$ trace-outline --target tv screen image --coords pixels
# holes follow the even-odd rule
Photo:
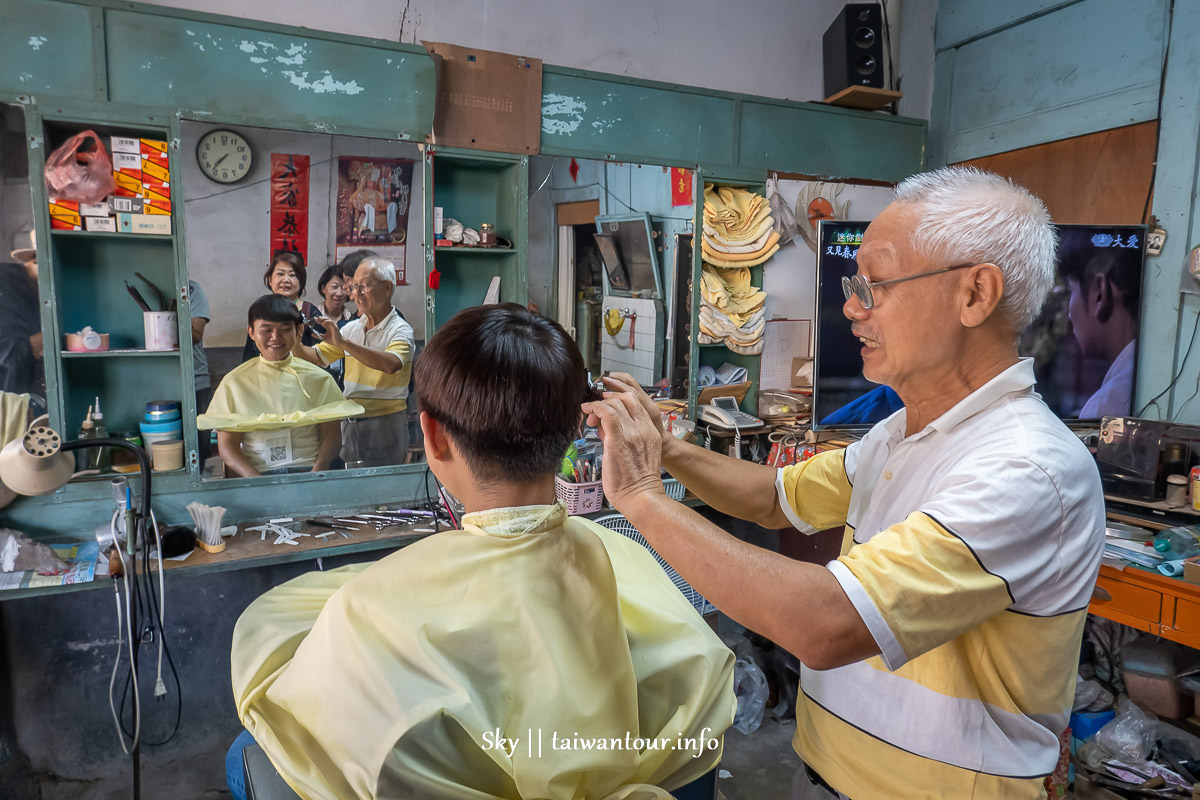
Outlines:
[[[1133,414],[1132,402],[1136,373],[1136,355],[1145,246],[1145,225],[1057,225],[1056,282],[1039,316],[1019,337],[1019,354],[1034,358],[1036,390],[1055,414],[1067,421],[1093,421],[1105,416]],[[856,254],[869,221],[824,221],[820,223],[817,274],[813,412],[814,429],[867,428],[902,407],[899,397],[889,388],[870,383],[863,376],[859,342],[850,332],[850,323],[841,310],[845,301],[841,279],[857,273]]]

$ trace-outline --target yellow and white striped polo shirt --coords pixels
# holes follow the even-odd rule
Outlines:
[[[1082,631],[1103,548],[1104,508],[1098,472],[1088,451],[1035,394],[1032,359],[1023,359],[989,381],[921,431],[905,439],[904,410],[879,423],[860,442],[781,470],[776,483],[782,508],[797,529],[810,532],[845,522],[848,534],[840,557],[828,565],[874,636],[882,655],[826,672],[802,668],[794,748],[835,789],[856,800],[940,797],[1006,799],[1043,797],[1042,778],[1053,770],[1059,755],[1058,735],[1066,726],[1073,695]]]
[[[342,349],[325,342],[319,342],[314,348],[326,366],[345,357],[344,395],[363,406],[364,410],[362,417],[376,417],[401,411],[406,409],[414,346],[414,336],[412,328],[393,307],[378,325],[367,329],[367,316],[362,315],[346,324],[340,331],[343,338],[355,344],[377,350],[387,351],[400,357],[403,365],[401,370],[391,374],[366,366]]]

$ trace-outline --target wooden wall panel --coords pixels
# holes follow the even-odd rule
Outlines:
[[[1154,171],[1155,143],[1158,132],[1158,122],[1151,121],[961,162],[1003,175],[1028,188],[1045,202],[1054,221],[1060,223],[1133,224],[1144,222],[1142,215]]]

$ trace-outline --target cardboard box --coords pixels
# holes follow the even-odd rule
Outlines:
[[[539,152],[542,120],[542,60],[444,43],[421,42],[433,60],[435,75],[435,105],[432,134],[426,136],[430,144],[513,153],[535,154]]]
[[[65,200],[51,199],[49,203],[49,212],[52,221],[56,220],[73,227],[65,228],[78,230],[82,224],[78,202]]]
[[[143,188],[140,175],[140,170],[137,177],[114,170],[114,178],[116,185],[116,189],[115,193],[117,196],[132,197],[142,196]]]
[[[142,168],[142,160],[140,154],[134,153],[124,153],[116,152],[112,154],[113,169],[116,171],[128,174],[136,174],[140,176]]]
[[[169,215],[127,214],[123,213],[117,215],[119,231],[123,233],[167,235],[171,234],[171,219]]]
[[[110,151],[113,155],[120,153],[138,155],[157,155],[166,157],[167,152],[167,142],[163,140],[143,139],[131,137],[120,137],[112,136],[110,140]]]
[[[85,217],[103,217],[111,214],[107,200],[99,203],[90,204],[86,203],[79,203],[79,213]]]
[[[78,231],[83,229],[79,224],[73,224],[67,221],[57,218],[52,217],[50,221],[50,226],[51,230],[69,230]]]
[[[115,217],[109,216],[88,216],[83,218],[85,225],[85,229],[89,231],[108,232],[117,232],[116,221]]]
[[[143,198],[139,197],[126,197],[113,195],[109,199],[109,206],[112,213],[143,213]]]
[[[791,388],[812,388],[813,365],[812,358],[802,357],[792,359],[791,370],[792,377],[791,384]]]
[[[170,181],[170,176],[169,169],[164,165],[152,159],[140,159],[139,162],[143,180],[154,180],[169,185]]]
[[[1184,561],[1183,579],[1187,582],[1200,584],[1200,556],[1195,556]]]

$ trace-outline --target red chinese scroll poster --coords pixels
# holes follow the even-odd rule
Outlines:
[[[683,168],[672,167],[670,171],[671,177],[671,188],[672,206],[690,206],[694,204],[693,189],[693,171]]]
[[[309,197],[309,170],[310,158],[306,155],[271,153],[270,236],[270,251],[272,255],[279,250],[291,251],[299,254],[307,265]]]

